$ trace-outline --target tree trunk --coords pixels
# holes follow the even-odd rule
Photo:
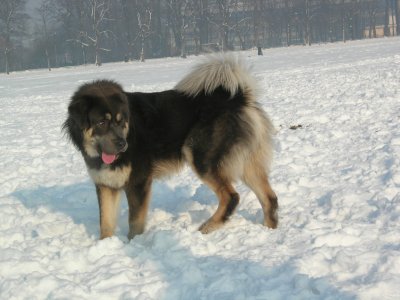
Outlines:
[[[195,55],[199,55],[201,49],[200,38],[200,31],[196,23],[195,27],[194,32],[195,30],[194,34],[195,50]]]
[[[389,9],[390,5],[389,0],[385,0],[385,9],[384,26],[384,35],[386,36],[390,36],[389,21]]]
[[[187,57],[186,52],[186,44],[185,33],[184,29],[182,29],[181,46],[181,58],[185,58]]]
[[[9,53],[7,46],[5,49],[5,70],[7,75],[9,75],[9,58],[8,51]]]
[[[86,53],[85,48],[82,42],[81,44],[82,52],[83,64],[86,65]]]
[[[394,11],[396,23],[396,35],[400,35],[400,12],[399,1],[394,0]]]
[[[45,53],[47,61],[48,70],[51,71],[51,67],[49,54],[47,48],[47,47],[46,45]]]
[[[395,36],[396,33],[394,32],[396,31],[395,28],[397,19],[395,19],[395,13],[397,10],[395,5],[397,2],[397,0],[393,0],[392,2],[391,11],[391,16],[392,20],[391,25],[392,32],[392,36]]]
[[[95,45],[95,64],[96,66],[100,66],[101,65],[100,61],[99,52],[97,45]]]
[[[373,33],[376,34],[375,23],[375,12],[373,7],[370,7],[368,12],[369,20],[369,31],[368,36],[369,38],[376,37],[375,34],[373,37]],[[370,5],[372,5],[371,3]]]
[[[288,48],[291,44],[291,27],[289,19],[286,26],[286,41]]]
[[[229,34],[227,29],[223,28],[222,31],[221,43],[222,47],[222,51],[227,51],[229,47],[228,46],[228,36]]]
[[[142,38],[141,47],[141,51],[140,60],[141,62],[145,62],[145,40],[143,36]]]
[[[99,45],[98,42],[97,37],[96,35],[95,50],[95,65],[97,66],[101,66],[102,64],[100,53]]]
[[[200,51],[203,44],[205,44],[209,43],[209,36],[210,32],[209,31],[208,14],[208,0],[200,0],[200,22],[199,27],[200,47]]]
[[[305,10],[305,44],[311,46],[311,22],[310,7],[309,0],[306,0],[305,5],[306,5]]]
[[[342,40],[345,44],[346,40],[346,23],[345,6],[345,2],[346,1],[342,0]]]
[[[182,19],[181,18],[180,39],[180,54],[181,58],[185,58],[187,57],[186,52],[186,29],[187,27],[185,23],[185,17],[184,13],[181,17]],[[186,9],[186,7],[184,7],[184,12]]]

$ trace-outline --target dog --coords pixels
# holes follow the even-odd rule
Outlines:
[[[237,56],[226,55],[210,56],[200,63],[171,90],[150,93],[126,92],[116,81],[100,80],[82,85],[73,95],[68,107],[68,115],[63,127],[71,141],[81,153],[86,164],[88,172],[96,187],[100,214],[100,240],[112,236],[116,226],[120,195],[121,191],[125,191],[129,207],[129,239],[144,232],[152,184],[153,180],[170,175],[188,164],[199,178],[215,193],[219,201],[218,210],[198,229],[205,234],[214,231],[227,221],[239,203],[239,196],[232,183],[240,179],[255,193],[262,207],[264,215],[264,225],[270,228],[276,228],[278,223],[277,212],[278,204],[277,197],[270,185],[268,175],[272,154],[272,138],[274,131],[271,121],[256,100],[256,85],[247,68]]]

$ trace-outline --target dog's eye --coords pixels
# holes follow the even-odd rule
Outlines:
[[[106,121],[104,120],[99,121],[96,125],[97,126],[102,127],[106,125]]]

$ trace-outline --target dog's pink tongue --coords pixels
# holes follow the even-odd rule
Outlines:
[[[116,159],[116,155],[108,154],[107,154],[103,152],[102,155],[102,159],[105,164],[110,164]]]

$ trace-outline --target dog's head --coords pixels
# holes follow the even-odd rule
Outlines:
[[[117,159],[119,154],[126,151],[128,146],[127,141],[127,137],[129,129],[129,108],[127,98],[121,87],[117,84],[111,81],[100,80],[81,86],[73,96],[68,109],[69,115],[67,120],[64,125],[75,145],[85,154],[90,157],[101,157],[104,164],[111,164]]]

